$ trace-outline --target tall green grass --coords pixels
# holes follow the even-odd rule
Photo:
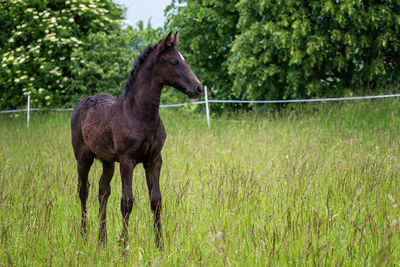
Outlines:
[[[128,247],[122,247],[118,242],[122,227],[120,209],[121,185],[118,167],[112,181],[112,190],[108,205],[108,243],[105,247],[98,246],[98,181],[101,174],[101,164],[97,161],[92,167],[89,178],[91,185],[88,203],[88,233],[86,241],[80,236],[80,205],[77,193],[77,179],[75,162],[70,141],[69,113],[33,113],[28,128],[23,115],[16,118],[6,114],[0,117],[0,265],[53,265],[57,266],[72,265],[153,265],[157,266],[174,265],[237,265],[242,266],[269,265],[400,265],[399,233],[400,175],[400,101],[396,99],[382,99],[371,101],[295,105],[289,110],[271,113],[226,114],[212,119],[212,128],[208,129],[203,114],[184,113],[177,110],[165,109],[161,110],[168,136],[163,152],[164,163],[161,174],[161,188],[164,206],[162,218],[164,226],[165,249],[161,252],[155,247],[151,213],[142,165],[134,170],[133,192],[136,201],[130,218]]]

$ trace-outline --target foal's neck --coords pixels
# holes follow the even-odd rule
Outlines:
[[[145,120],[146,122],[153,123],[159,119],[159,108],[163,84],[157,81],[154,74],[154,67],[149,66],[150,62],[147,62],[139,69],[136,77],[133,83],[129,89],[129,93],[125,97],[128,104],[131,109],[141,117],[141,119]]]

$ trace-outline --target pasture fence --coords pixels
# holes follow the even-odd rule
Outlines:
[[[337,101],[355,100],[372,99],[389,98],[400,97],[400,94],[387,94],[383,95],[363,96],[348,97],[332,98],[323,98],[303,99],[281,100],[226,100],[208,99],[208,95],[207,86],[204,86],[204,100],[187,103],[174,104],[160,105],[160,108],[179,107],[190,105],[194,105],[203,104],[205,105],[207,124],[209,128],[211,128],[210,119],[209,103],[226,103],[249,104],[267,104],[290,103],[318,102]],[[29,126],[30,116],[30,111],[73,111],[73,108],[30,108],[30,95],[28,95],[27,100],[27,109],[22,109],[6,110],[0,111],[0,114],[14,113],[23,112],[27,112],[27,126]]]

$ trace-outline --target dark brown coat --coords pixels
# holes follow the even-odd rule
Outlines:
[[[121,237],[125,240],[129,216],[131,212],[134,200],[132,193],[132,175],[134,167],[140,163],[144,165],[152,210],[154,215],[154,224],[157,246],[163,248],[163,241],[161,223],[161,196],[159,184],[159,176],[162,163],[161,151],[166,137],[166,133],[161,119],[159,115],[159,107],[162,88],[166,85],[173,86],[191,98],[196,98],[201,96],[203,89],[201,84],[194,74],[177,49],[177,34],[173,38],[171,33],[157,44],[150,46],[138,57],[125,85],[124,94],[117,99],[110,95],[103,94],[86,97],[78,103],[72,115],[71,122],[72,142],[78,170],[78,191],[81,202],[82,213],[81,230],[85,234],[86,214],[86,204],[89,186],[88,173],[95,157],[103,163],[103,171],[99,184],[100,222],[99,239],[104,242],[107,238],[106,223],[106,209],[107,201],[111,191],[110,182],[114,173],[115,162],[119,162],[122,184],[121,210],[123,219],[123,231]]]

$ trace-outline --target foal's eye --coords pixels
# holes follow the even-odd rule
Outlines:
[[[171,64],[173,65],[177,65],[178,64],[178,60],[174,59],[176,60],[171,60]]]

